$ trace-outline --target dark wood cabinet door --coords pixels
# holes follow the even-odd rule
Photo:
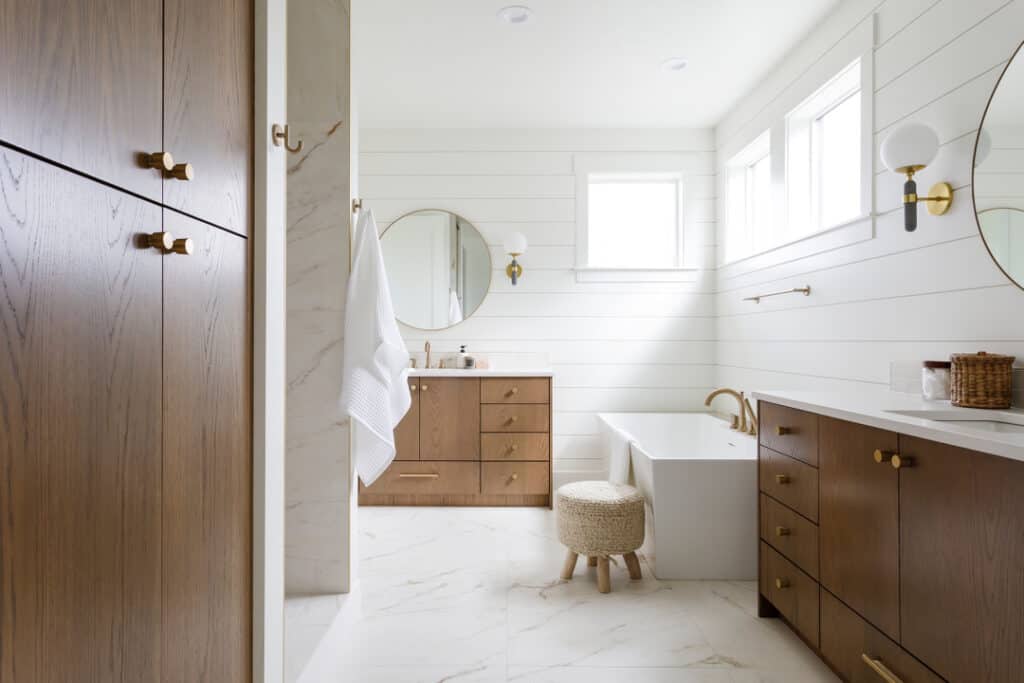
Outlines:
[[[411,461],[420,459],[420,416],[419,385],[417,378],[410,378],[408,382],[411,390],[411,405],[409,410],[395,430],[396,460]]]
[[[480,460],[480,380],[475,378],[446,378],[422,377],[420,381],[420,460]]]
[[[164,261],[164,454],[163,517],[164,576],[163,683],[239,683],[251,680],[252,453],[251,448],[251,332],[247,240],[166,210],[163,224],[173,235],[194,240],[193,255],[168,254]]]
[[[170,177],[164,184],[164,204],[240,234],[249,233],[252,177],[253,21],[252,0],[165,0],[164,67],[164,145],[178,163],[190,163],[194,171],[194,179],[186,181]]]
[[[901,435],[901,456],[913,462],[900,470],[902,645],[950,681],[1018,682],[1024,670],[1024,534],[1024,463]]]
[[[161,215],[156,206],[4,148],[0,148],[0,377],[0,683],[49,683],[159,680],[161,600],[161,253],[138,245],[139,233],[159,230]]]
[[[4,141],[159,202],[161,196],[162,172],[141,166],[140,154],[161,151],[162,61],[162,0],[0,0],[0,138]]]
[[[822,585],[893,639],[899,640],[899,474],[888,461],[876,462],[874,452],[878,450],[893,453],[897,451],[899,437],[894,433],[821,416],[819,423],[819,471],[820,501],[819,512],[820,578]]]

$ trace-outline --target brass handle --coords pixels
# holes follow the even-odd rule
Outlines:
[[[791,482],[791,478],[785,474],[776,474],[775,477],[777,483],[781,485],[789,484]]]
[[[425,479],[438,479],[440,475],[437,473],[400,473],[398,477],[402,478]]]
[[[512,481],[516,481],[518,478],[518,474],[516,473],[512,473],[510,477],[511,482]]]
[[[510,395],[517,395],[519,391],[518,387],[515,387],[515,386],[510,389],[509,394]]]
[[[513,424],[517,422],[519,417],[515,416],[510,416],[506,422],[506,424]]]
[[[887,683],[903,683],[901,679],[894,674],[880,659],[870,657],[868,654],[864,653],[861,658],[881,679]]]
[[[897,453],[891,451],[887,451],[878,449],[874,451],[874,462],[879,463],[890,462],[894,457],[898,457]]]
[[[777,589],[785,589],[789,587],[790,583],[788,579],[780,578],[775,579],[775,585]]]
[[[781,526],[777,526],[775,530],[776,535],[780,537],[787,536],[791,535],[791,529]]]
[[[516,444],[511,444],[509,448],[510,451],[514,452],[518,450],[518,445]]]
[[[300,138],[296,144],[292,145],[290,141],[290,134],[288,124],[283,125],[279,124],[272,124],[272,141],[275,146],[279,146],[283,145],[290,153],[299,153],[303,148],[303,142]],[[353,207],[353,212],[357,208],[354,202]]]
[[[895,469],[909,468],[914,466],[914,460],[912,457],[895,454],[891,460],[892,467]]]
[[[170,172],[174,166],[174,161],[172,155],[167,152],[156,152],[142,155],[142,162],[145,167],[150,168],[158,169],[166,172]]]
[[[173,240],[171,251],[178,254],[187,255],[191,255],[194,251],[194,244],[191,238],[182,238]]]
[[[420,390],[423,392],[429,391],[428,390],[429,386],[425,384],[421,384],[420,386]]]
[[[416,385],[410,385],[410,390],[414,392],[418,390],[418,386]]]
[[[793,432],[792,428],[783,426],[776,426],[776,434],[780,436],[792,434]]]
[[[194,179],[194,169],[190,163],[181,163],[179,164],[175,164],[168,172],[171,177],[184,181],[190,181]]]
[[[174,243],[174,239],[170,232],[155,232],[145,236],[145,242],[147,247],[159,249],[166,252],[172,250]]]

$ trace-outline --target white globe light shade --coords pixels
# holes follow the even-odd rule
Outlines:
[[[933,161],[939,149],[939,141],[938,136],[932,128],[922,123],[910,123],[899,127],[891,132],[882,143],[880,152],[883,163],[892,171],[898,172],[925,167]]]
[[[976,147],[974,164],[976,168],[986,160],[990,153],[992,148],[992,142],[990,134],[984,129],[982,129],[979,136]]]
[[[503,243],[504,248],[506,253],[511,254],[522,254],[526,252],[528,245],[527,238],[521,233],[515,232],[506,236]]]

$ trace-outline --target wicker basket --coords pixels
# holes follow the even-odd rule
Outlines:
[[[983,352],[975,354],[953,354],[951,358],[952,363],[951,380],[951,405],[973,408],[1004,409],[1011,407],[1012,397],[1012,369],[1015,357]]]

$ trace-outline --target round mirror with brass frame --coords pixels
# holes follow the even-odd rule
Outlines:
[[[990,97],[976,138],[973,163],[972,188],[977,224],[984,243],[992,258],[1005,275],[1020,288],[1024,289],[1024,50],[1023,42],[1011,57]]]
[[[493,267],[489,248],[479,230],[465,218],[449,211],[437,209],[421,209],[404,214],[390,224],[382,233],[381,246],[396,318],[406,326],[431,331],[449,328],[468,318],[476,312],[489,292]]]

